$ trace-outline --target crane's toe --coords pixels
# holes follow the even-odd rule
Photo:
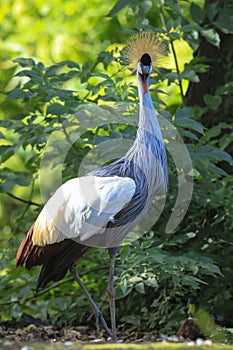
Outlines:
[[[109,337],[112,337],[112,334],[105,320],[101,311],[101,310],[98,309],[98,310],[90,315],[87,320],[88,322],[92,320],[94,316],[95,320],[95,323],[97,334],[101,334],[100,327],[101,324],[103,328]]]

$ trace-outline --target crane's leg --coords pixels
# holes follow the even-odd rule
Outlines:
[[[116,341],[117,336],[116,331],[116,322],[115,303],[115,297],[114,280],[115,260],[116,255],[118,248],[109,248],[108,250],[110,258],[109,273],[108,282],[106,291],[108,295],[109,301],[111,318],[112,336],[112,340],[115,341]]]
[[[76,271],[76,265],[72,265],[70,269],[70,271],[72,275],[75,280],[79,285],[86,297],[90,304],[93,311],[93,315],[95,318],[95,322],[98,335],[100,332],[100,323],[101,323],[103,327],[108,335],[108,336],[112,337],[112,335],[110,329],[109,329],[101,311],[97,306],[87,290]]]

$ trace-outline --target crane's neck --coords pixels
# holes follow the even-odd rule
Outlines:
[[[141,104],[151,108],[154,109],[153,105],[149,91],[149,75],[147,78],[143,78],[137,71],[138,88],[140,103]]]
[[[146,86],[145,85],[142,77],[138,73],[138,85],[140,101],[139,120],[139,125],[136,138],[134,144],[126,154],[126,158],[132,160],[138,167],[142,169],[147,178],[148,185],[152,196],[153,196],[154,191],[160,187],[166,188],[167,184],[167,164],[166,151],[160,127],[148,89],[149,80],[147,77]],[[138,180],[140,183],[140,178]]]
[[[138,134],[140,134],[140,132],[148,132],[157,138],[162,142],[163,142],[162,134],[161,131],[160,126],[158,122],[152,101],[150,93],[148,88],[149,84],[149,76],[147,77],[145,81],[144,80],[142,76],[138,73],[137,72],[138,83],[138,87],[140,103],[139,120],[139,125]]]
[[[138,80],[138,88],[140,101],[139,118],[139,125],[135,142],[137,151],[136,150],[135,159],[140,166],[147,175],[148,186],[152,197],[158,188],[162,188],[166,189],[167,185],[167,160],[165,147],[159,123],[154,108],[149,90],[149,75],[145,80],[138,72],[137,76]]]

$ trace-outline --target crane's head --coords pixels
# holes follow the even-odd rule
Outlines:
[[[160,41],[157,36],[153,33],[147,32],[141,32],[135,36],[127,43],[125,54],[130,64],[134,69],[137,68],[137,74],[140,81],[143,85],[144,92],[147,92],[147,88],[149,80],[149,77],[152,71],[152,65],[155,65],[157,60],[161,55],[165,55],[167,48],[164,42]]]
[[[138,62],[137,67],[137,71],[138,77],[141,81],[143,85],[144,94],[145,93],[147,92],[147,88],[149,81],[149,77],[152,71],[152,61],[150,56],[148,53],[144,53]]]

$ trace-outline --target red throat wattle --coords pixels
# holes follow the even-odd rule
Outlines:
[[[145,94],[146,92],[147,94],[148,90],[145,78],[143,80],[143,90]]]

